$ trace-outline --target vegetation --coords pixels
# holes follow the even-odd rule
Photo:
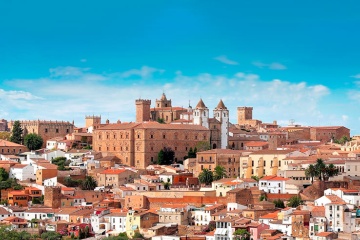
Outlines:
[[[213,173],[213,172],[205,168],[204,168],[201,173],[200,173],[198,177],[200,182],[201,183],[206,185],[210,185],[213,181],[214,180]]]
[[[321,180],[327,180],[331,177],[335,176],[339,174],[339,170],[332,164],[327,165],[324,162],[320,157],[315,164],[316,165],[309,165],[307,169],[306,168],[305,173],[307,177],[311,177],[313,184],[313,181],[314,177],[318,177],[320,181]]]
[[[18,232],[18,231],[13,230],[6,227],[0,227],[0,239],[7,240],[29,240],[36,239],[36,237],[34,234],[33,236],[29,233],[25,231]]]
[[[348,136],[344,136],[339,139],[333,139],[333,142],[338,144],[342,144],[342,145],[349,141],[350,141],[352,140],[346,137]]]
[[[82,190],[93,190],[97,187],[97,183],[95,179],[91,176],[86,176],[86,177],[81,186]]]
[[[283,201],[279,199],[275,200],[272,202],[274,203],[276,208],[285,208],[285,206],[284,201]]]
[[[7,140],[9,141],[11,136],[11,133],[9,132],[0,132],[0,139]]]
[[[175,153],[171,148],[165,147],[159,151],[158,156],[158,164],[161,165],[169,165],[173,163],[174,159]]]
[[[0,171],[0,181],[4,181],[8,180],[9,176],[8,172],[3,168],[1,166]]]
[[[294,196],[292,197],[291,197],[287,205],[288,207],[292,207],[294,208],[298,207],[298,206],[303,204],[303,201],[300,196]]]
[[[62,239],[62,235],[56,232],[45,232],[41,234],[41,239],[48,240],[60,240]]]
[[[165,120],[162,118],[157,118],[157,122],[163,124],[165,124]]]
[[[36,150],[41,148],[43,144],[43,139],[38,135],[34,133],[29,133],[31,134],[27,134],[24,139],[24,145],[30,150]]]
[[[206,151],[211,149],[210,144],[210,143],[206,141],[202,141],[197,143],[195,148],[197,149],[197,152]]]
[[[257,176],[251,176],[251,178],[257,181],[258,183],[260,179],[258,176]]]
[[[267,201],[267,198],[266,194],[262,194],[259,199],[261,201]]]
[[[58,170],[62,171],[70,169],[66,166],[70,166],[69,165],[71,161],[66,159],[66,157],[57,157],[52,160],[52,164],[54,164],[58,166]]]
[[[164,185],[165,190],[170,190],[171,183],[170,182],[170,177],[169,179],[168,177],[167,182],[163,182],[163,187]]]
[[[188,152],[187,158],[196,158],[197,148],[195,147],[194,149],[190,148],[190,150]]]
[[[70,177],[65,177],[64,180],[64,185],[66,185],[68,187],[78,187],[82,185],[82,180],[74,180]]]
[[[17,121],[14,121],[11,137],[10,136],[10,141],[18,144],[22,144],[22,140],[23,130],[21,127],[20,121],[16,120]]]
[[[2,189],[6,189],[13,188],[15,190],[19,190],[23,189],[23,185],[22,187],[19,183],[18,185],[17,179],[11,178],[7,178],[7,179],[0,181],[0,200],[1,198],[1,191]]]
[[[219,180],[223,178],[226,178],[227,176],[225,167],[219,165],[215,167],[214,171],[213,178],[215,181]]]
[[[137,232],[136,231],[132,239],[144,239],[144,237],[141,233]]]
[[[103,239],[106,240],[128,240],[129,238],[126,233],[121,233],[117,236],[111,236]]]
[[[245,229],[237,229],[234,233],[235,239],[238,240],[249,240],[250,238],[250,233]]]

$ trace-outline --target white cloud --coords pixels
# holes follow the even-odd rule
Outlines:
[[[224,55],[220,55],[222,56],[215,57],[214,59],[228,65],[238,65],[238,62],[231,60],[226,56]]]
[[[210,110],[215,107],[221,98],[230,111],[231,121],[236,123],[236,107],[241,106],[254,106],[254,117],[266,121],[270,121],[278,119],[294,119],[298,122],[309,122],[323,118],[318,104],[323,97],[331,93],[325,85],[309,85],[305,82],[293,83],[279,79],[269,81],[262,80],[259,75],[239,72],[231,76],[210,74],[206,73],[193,76],[187,76],[178,71],[169,79],[148,83],[144,81],[155,73],[164,72],[158,69],[144,66],[140,69],[117,73],[100,74],[92,73],[90,69],[82,69],[70,67],[52,69],[49,77],[36,79],[12,80],[7,83],[17,89],[12,97],[1,97],[4,93],[0,91],[0,97],[3,102],[0,112],[8,112],[11,119],[32,119],[36,118],[45,119],[70,120],[75,119],[76,124],[80,126],[84,125],[84,116],[90,114],[102,114],[103,118],[108,118],[113,122],[119,119],[123,121],[135,121],[135,111],[134,100],[140,97],[153,100],[160,97],[163,90],[172,101],[174,106],[187,106],[190,99],[194,107],[201,96]],[[89,81],[89,76],[95,76],[99,79],[110,79],[113,81]],[[138,80],[126,81],[132,75],[140,76]],[[14,93],[8,91],[5,95],[9,96]],[[6,104],[12,101],[13,103],[9,108]]]
[[[160,74],[164,73],[164,70],[150,67],[146,66],[144,66],[140,68],[142,69],[132,69],[122,73],[121,76],[125,78],[126,78],[136,75],[134,76],[139,76],[143,78],[151,78],[154,73],[160,73]]]
[[[349,118],[350,117],[346,115],[342,115],[341,117],[344,122],[346,122]]]
[[[351,77],[353,78],[360,79],[360,73],[352,76]]]
[[[259,68],[267,68],[273,70],[284,70],[288,68],[284,65],[278,62],[269,63],[269,64],[258,61],[252,63],[253,65]]]

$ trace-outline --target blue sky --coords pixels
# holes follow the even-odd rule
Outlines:
[[[191,0],[173,1],[65,1],[24,1],[0,1],[0,118],[11,119],[33,119],[74,120],[77,126],[84,126],[84,115],[99,114],[111,120],[134,121],[134,100],[139,97],[154,100],[160,97],[163,91],[172,99],[174,105],[187,107],[189,99],[194,107],[201,96],[209,109],[213,109],[221,97],[229,109],[232,122],[236,122],[236,106],[254,106],[254,118],[269,122],[275,120],[286,126],[291,118],[302,125],[344,125],[350,128],[353,134],[360,133],[359,123],[360,119],[360,31],[360,3],[353,1],[198,1]]]

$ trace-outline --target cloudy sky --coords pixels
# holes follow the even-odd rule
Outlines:
[[[135,115],[134,101],[138,98],[150,99],[154,102],[164,92],[173,101],[173,105],[187,107],[190,102],[193,107],[201,97],[209,108],[213,110],[220,98],[230,111],[232,122],[236,122],[236,106],[254,106],[254,118],[269,122],[276,120],[282,125],[287,125],[290,119],[301,125],[344,125],[350,128],[352,134],[360,134],[360,30],[360,3],[356,1],[287,1],[238,1],[150,0],[136,1],[67,1],[0,1],[0,118],[10,119],[38,119],[75,121],[76,126],[84,126],[84,115],[97,114],[108,120],[134,121]]]

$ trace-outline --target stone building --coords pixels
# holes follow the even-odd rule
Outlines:
[[[122,163],[128,165],[141,169],[145,169],[149,164],[156,162],[159,151],[165,147],[170,148],[175,152],[174,160],[182,160],[187,155],[190,148],[194,148],[199,142],[210,142],[210,130],[202,126],[194,125],[170,124],[162,124],[155,122],[144,122],[142,123],[128,123],[110,124],[95,130],[93,140],[93,149],[96,151],[112,153],[113,154],[120,158]]]
[[[343,126],[321,126],[317,127],[311,127],[310,130],[310,138],[311,140],[315,140],[323,142],[328,142],[334,139],[338,140],[345,136],[349,139],[350,139],[350,129],[347,128]]]
[[[261,124],[262,122],[262,121],[254,119],[253,118],[253,107],[238,107],[237,109],[237,113],[238,125],[245,126],[255,127]]]
[[[8,131],[8,124],[7,120],[3,119],[0,119],[0,132],[3,131]]]
[[[24,136],[25,136],[30,133],[34,133],[39,135],[42,137],[43,141],[43,147],[47,146],[46,145],[47,140],[57,137],[64,137],[68,134],[73,132],[74,128],[74,124],[67,121],[68,122],[62,121],[49,121],[35,120],[31,121],[25,120],[24,121],[20,121],[21,127],[22,127]],[[15,121],[10,121],[9,123],[9,127],[12,131],[12,129],[14,122]]]
[[[44,200],[44,206],[54,208],[60,208],[61,204],[61,195],[62,197],[61,191],[61,187],[45,187]]]
[[[200,174],[204,168],[208,169],[212,171],[214,170],[216,166],[222,166],[226,169],[226,174],[230,177],[239,176],[240,172],[240,158],[244,151],[239,150],[223,149],[214,149],[206,151],[198,152],[196,157],[196,161],[189,166],[189,171],[193,173],[195,177]]]
[[[22,153],[27,151],[29,149],[25,146],[20,144],[18,144],[8,141],[4,140],[0,140],[0,154],[5,155],[13,155]]]

